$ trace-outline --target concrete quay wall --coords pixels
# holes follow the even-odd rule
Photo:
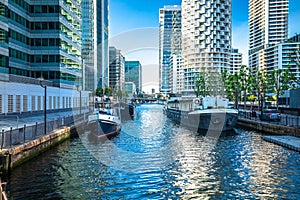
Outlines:
[[[1,168],[0,173],[1,171],[4,175],[5,174],[9,173],[11,169],[22,164],[23,163],[32,158],[35,157],[43,152],[56,145],[63,142],[68,139],[76,132],[75,130],[75,126],[69,127],[65,126],[52,132],[51,133],[39,138],[26,142],[25,143],[8,149],[4,149],[0,151],[0,166]]]
[[[280,125],[268,123],[266,122],[256,121],[247,119],[239,118],[236,125],[239,127],[252,129],[257,131],[269,133],[274,134],[282,135],[286,135],[300,137],[300,129],[298,128]]]

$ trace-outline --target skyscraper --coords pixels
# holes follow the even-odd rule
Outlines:
[[[33,0],[8,0],[0,2],[0,106],[0,113],[16,113],[40,111],[46,104],[46,109],[61,109],[78,107],[84,105],[88,105],[87,93],[83,90],[79,95],[79,91],[74,92],[75,86],[81,86],[83,78],[82,59],[82,39],[81,0],[74,0],[70,1],[64,0],[49,1]],[[47,96],[45,99],[43,90],[40,84],[43,86],[47,85]],[[38,80],[41,78],[45,79],[42,81]]]
[[[29,78],[38,78],[42,77],[46,80],[51,81],[53,86],[64,88],[72,88],[74,84],[81,84],[82,78],[81,40],[81,11],[80,0],[76,0],[72,3],[60,4],[60,1],[45,2],[36,0],[29,1],[21,0],[8,1],[0,2],[1,24],[1,32],[3,45],[1,45],[2,50],[0,51],[3,69],[0,71],[11,75],[5,76],[10,81],[14,81],[24,83],[34,83]]]
[[[108,8],[109,10],[108,0],[82,0],[82,42],[83,48],[82,52],[84,67],[85,68],[84,73],[85,81],[84,85],[86,90],[92,91],[99,87],[104,87],[109,85],[109,78],[108,43]]]
[[[125,59],[123,55],[121,54],[121,50],[117,49],[114,47],[109,47],[109,86],[116,92],[119,90],[124,90],[125,78]]]
[[[240,68],[242,64],[242,54],[241,52],[240,54],[238,49],[232,49],[230,56],[230,65],[227,71],[228,72],[231,74],[235,74],[233,73],[238,72],[240,71]]]
[[[170,70],[170,61],[172,53],[177,55],[181,53],[181,7],[176,5],[172,6],[165,6],[159,10],[159,86],[160,92],[167,93],[172,90],[172,86],[169,80],[170,76],[173,74]]]
[[[249,3],[249,68],[254,72],[260,69],[264,68],[265,62],[265,53],[264,49],[276,44],[282,42],[287,39],[288,35],[288,12],[289,0],[250,0]]]
[[[125,82],[133,82],[135,84],[136,88],[136,93],[138,93],[142,92],[142,66],[140,62],[138,61],[125,61]]]
[[[227,69],[229,65],[231,49],[231,39],[232,35],[231,20],[231,0],[213,0],[209,1],[199,0],[182,0],[182,54],[184,65],[185,74],[184,89],[186,93],[193,93],[196,74],[205,70],[213,73],[217,73],[221,71],[221,69]]]

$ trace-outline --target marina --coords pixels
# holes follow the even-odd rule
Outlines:
[[[224,198],[230,199],[236,197],[252,199],[263,198],[279,198],[300,199],[300,194],[298,190],[300,169],[300,156],[298,152],[277,145],[263,140],[262,133],[240,129],[235,129],[235,134],[228,136],[214,137],[202,135],[174,122],[163,114],[163,106],[151,104],[137,106],[137,119],[122,123],[122,130],[115,138],[99,142],[89,141],[88,131],[79,132],[78,137],[70,140],[44,153],[40,156],[14,169],[8,178],[7,192],[15,199],[103,199],[183,199],[194,198],[198,199],[209,198],[217,199]]]

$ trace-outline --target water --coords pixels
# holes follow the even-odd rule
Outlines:
[[[13,170],[8,182],[7,190],[11,198],[15,199],[233,199],[237,198],[244,199],[300,199],[300,154],[291,150],[261,140],[261,134],[250,131],[237,130],[237,134],[218,138],[209,138],[190,131],[173,123],[163,115],[161,106],[153,105],[144,105],[139,107],[136,120],[124,123],[120,135],[110,141],[93,142],[89,140],[88,133],[82,133],[80,137],[70,140]]]

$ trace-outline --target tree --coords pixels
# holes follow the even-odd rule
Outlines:
[[[233,74],[228,74],[226,70],[221,71],[222,76],[222,80],[224,84],[225,89],[225,93],[230,100],[234,100],[235,102],[235,108],[238,108],[238,102],[240,98],[241,100],[241,93],[243,93],[244,107],[245,110],[246,108],[247,94],[252,92],[253,91],[253,87],[254,79],[249,70],[245,65],[242,65],[239,71],[240,72],[236,72]]]
[[[297,84],[293,83],[294,78],[294,74],[290,71],[290,67],[287,69],[277,69],[272,71],[269,75],[268,81],[270,88],[271,92],[275,93],[276,97],[276,107],[278,110],[278,103],[279,95],[283,95],[286,90],[295,89]]]
[[[199,95],[205,96],[209,95],[209,91],[207,79],[207,73],[203,72],[197,74],[195,84],[194,91],[197,97],[201,96]]]
[[[103,96],[103,89],[100,87],[99,86],[96,90],[96,96],[100,96],[99,97]]]
[[[105,95],[110,96],[112,95],[112,88],[108,87],[105,87],[104,92]]]
[[[259,70],[257,73],[256,79],[254,83],[253,81],[252,87],[256,89],[258,100],[260,110],[262,115],[263,108],[265,103],[265,93],[269,90],[268,79],[268,75],[266,71],[267,70]]]
[[[112,94],[112,89],[109,87],[105,87],[103,91],[103,88],[99,87],[96,89],[96,96],[102,97],[104,95],[111,96]]]

